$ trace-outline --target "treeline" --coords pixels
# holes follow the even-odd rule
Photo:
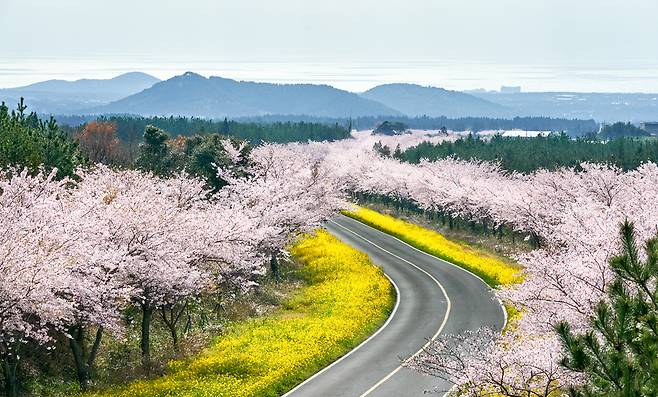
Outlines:
[[[564,119],[544,117],[516,117],[511,119],[478,117],[450,118],[445,117],[369,116],[350,118],[335,118],[298,115],[267,115],[265,116],[241,117],[228,122],[229,134],[234,137],[256,141],[262,141],[286,143],[296,141],[319,140],[335,140],[347,137],[350,127],[359,130],[375,129],[384,122],[401,123],[412,129],[435,130],[446,129],[456,131],[512,130],[517,129],[533,131],[548,131],[563,132],[572,137],[578,137],[598,133],[599,125],[595,120]],[[116,121],[119,125],[119,135],[128,141],[136,129],[142,131],[147,124],[154,125],[173,134],[188,135],[192,133],[221,132],[225,131],[225,122],[198,118],[170,117],[96,116],[56,116],[62,124],[76,127],[94,120]]]
[[[239,122],[226,119],[222,121],[211,120],[193,117],[147,117],[125,116],[99,116],[93,120],[104,122],[111,122],[117,124],[117,135],[122,142],[131,143],[139,141],[147,125],[152,125],[166,131],[173,136],[181,135],[186,136],[216,133],[240,139],[247,140],[254,144],[265,142],[281,143],[315,141],[332,141],[349,137],[349,132],[345,125],[337,124],[315,123],[300,121],[271,122],[267,123]],[[92,120],[87,120],[79,129]]]
[[[152,125],[147,125],[140,138],[141,142],[133,147],[128,147],[117,138],[117,123],[112,121],[93,121],[86,124],[82,130],[75,135],[81,153],[90,164],[101,163],[108,165],[142,169],[160,176],[170,177],[177,172],[184,171],[204,179],[209,187],[215,191],[224,186],[224,181],[218,177],[216,170],[218,166],[228,170],[234,162],[227,151],[228,144],[243,156],[241,161],[235,164],[241,167],[246,165],[243,162],[252,147],[247,141],[230,138],[217,133],[189,136],[180,135],[173,137],[165,131]]]
[[[47,172],[57,168],[57,178],[74,177],[78,167],[98,163],[125,168],[138,168],[162,176],[170,176],[176,172],[184,170],[207,181],[208,187],[215,191],[224,186],[224,181],[217,176],[216,166],[226,167],[233,162],[225,149],[228,141],[246,157],[252,147],[247,140],[226,137],[218,133],[203,133],[198,135],[182,134],[175,136],[160,128],[147,124],[138,131],[139,125],[128,122],[119,124],[123,118],[101,121],[93,120],[76,129],[60,127],[52,117],[47,121],[41,120],[35,112],[27,113],[25,104],[21,100],[16,110],[11,111],[3,102],[0,106],[0,171],[11,167],[26,168],[36,173],[41,169]],[[126,142],[119,138],[120,126],[134,128],[134,140]]]
[[[575,137],[596,133],[599,129],[598,123],[593,120],[563,119],[544,117],[517,117],[509,119],[499,118],[473,117],[455,118],[421,116],[423,117],[391,116],[368,116],[351,119],[347,118],[327,118],[304,116],[278,115],[270,115],[256,117],[238,118],[239,121],[262,123],[267,123],[289,121],[299,121],[330,124],[350,125],[359,130],[374,129],[385,121],[402,123],[412,129],[439,130],[444,127],[449,130],[458,131],[468,131],[477,132],[485,130],[509,130],[516,129],[538,131],[559,131]]]
[[[6,170],[7,167],[28,168],[34,170],[41,168],[48,170],[58,168],[58,177],[72,176],[76,168],[84,162],[84,156],[80,155],[77,142],[61,129],[52,117],[46,121],[39,119],[36,113],[26,113],[27,108],[22,99],[15,110],[10,111],[3,101],[0,105],[0,169]]]
[[[571,139],[562,133],[562,135],[540,136],[535,138],[505,137],[497,135],[489,139],[482,139],[471,135],[453,142],[447,141],[436,144],[425,142],[404,151],[396,150],[385,145],[375,145],[375,149],[384,155],[391,155],[409,163],[417,163],[422,159],[435,160],[453,156],[462,159],[476,159],[500,162],[503,168],[510,171],[531,172],[542,168],[551,170],[566,166],[577,166],[583,162],[591,162],[613,164],[626,170],[635,168],[644,162],[650,161],[658,162],[658,140],[625,138],[606,141],[591,139]]]

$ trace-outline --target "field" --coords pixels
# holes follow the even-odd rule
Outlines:
[[[214,344],[196,358],[171,362],[168,374],[159,379],[139,381],[127,386],[90,394],[87,396],[171,396],[175,395],[198,396],[274,396],[282,394],[353,348],[382,324],[392,309],[394,298],[393,288],[381,271],[370,262],[367,256],[343,244],[325,231],[318,231],[316,235],[305,237],[292,248],[291,254],[304,265],[301,270],[303,278],[308,284],[286,302],[281,309],[270,315],[234,324],[228,333],[217,338]]]

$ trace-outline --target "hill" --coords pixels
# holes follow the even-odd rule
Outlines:
[[[251,116],[274,114],[294,114],[324,117],[338,117],[370,115],[399,115],[400,112],[375,101],[363,98],[356,94],[326,85],[296,84],[277,84],[240,81],[218,77],[206,77],[190,72],[156,84],[152,87],[139,93],[100,107],[90,110],[94,113],[127,113],[145,116],[162,115],[174,115],[213,118]]]
[[[395,109],[409,116],[425,116],[436,117],[440,116],[453,117],[479,116],[484,117],[496,117],[507,116],[511,114],[511,110],[501,105],[465,93],[432,87],[424,87],[419,85],[395,83],[377,86],[361,94],[362,97],[376,101]]]
[[[21,87],[0,89],[0,100],[12,104],[16,103],[20,97],[24,97],[31,110],[43,113],[73,113],[81,109],[106,104],[112,101],[134,94],[152,86],[160,80],[150,75],[139,72],[131,72],[109,79],[83,79],[74,81],[58,80],[48,80]]]
[[[160,80],[148,74],[139,72],[130,72],[108,79],[82,79],[73,81],[61,80],[48,80],[21,87],[6,89],[1,91],[10,92],[39,92],[55,94],[105,94],[121,97],[133,94],[147,88],[160,81]]]

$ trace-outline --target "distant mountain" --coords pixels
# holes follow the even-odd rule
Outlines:
[[[29,110],[44,115],[92,115],[118,113],[145,115],[169,115],[196,116],[209,118],[272,117],[276,115],[283,119],[294,119],[300,117],[322,118],[375,117],[379,121],[392,120],[390,116],[419,116],[456,118],[469,117],[510,118],[517,116],[547,117],[569,119],[594,119],[600,122],[629,121],[634,123],[658,120],[658,94],[618,93],[531,92],[504,93],[485,91],[460,92],[411,84],[387,84],[378,86],[358,95],[326,85],[257,83],[216,77],[207,78],[191,72],[163,81],[144,73],[131,72],[110,79],[50,80],[16,88],[0,89],[0,101],[5,101],[10,108],[14,108],[20,97],[24,97]]]
[[[297,84],[276,84],[239,81],[218,77],[207,78],[191,72],[184,74],[156,84],[152,87],[134,95],[91,110],[95,113],[129,113],[147,116],[154,115],[170,115],[195,116],[211,118],[253,116],[273,114],[292,114],[326,117],[338,117],[372,115],[400,115],[399,111],[353,93],[325,85]]]
[[[11,105],[17,102],[20,97],[24,97],[29,110],[34,110],[41,113],[73,113],[83,108],[99,106],[136,93],[152,86],[160,80],[150,75],[139,72],[131,72],[109,79],[83,79],[74,81],[58,80],[49,80],[21,87],[4,89],[0,89],[0,101],[4,101]]]
[[[115,99],[130,95],[152,86],[160,80],[148,74],[139,72],[129,72],[110,79],[82,79],[73,81],[61,80],[48,80],[21,87],[2,90],[9,92],[36,92],[66,94],[94,94],[98,95],[103,94],[115,96]]]
[[[563,118],[594,119],[598,121],[628,121],[632,122],[653,121],[658,121],[658,94],[632,93],[586,93],[564,92],[533,92],[511,93],[485,92],[473,92],[472,95],[514,109],[514,113],[520,115],[554,117]]]
[[[472,116],[495,117],[509,116],[512,112],[509,108],[465,93],[432,87],[426,87],[418,85],[397,83],[377,86],[361,94],[362,97],[376,101],[395,109],[409,116],[425,116],[436,117],[440,116],[453,117],[465,117]]]

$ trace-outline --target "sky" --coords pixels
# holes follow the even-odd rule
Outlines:
[[[495,88],[501,85],[521,85],[530,90],[565,89],[597,91],[658,91],[658,22],[658,1],[651,0],[253,0],[0,0],[0,86],[14,86],[45,78],[107,77],[120,72],[139,69],[166,78],[186,70],[264,81],[295,81],[326,82],[358,89],[393,80],[445,86],[453,89]]]

